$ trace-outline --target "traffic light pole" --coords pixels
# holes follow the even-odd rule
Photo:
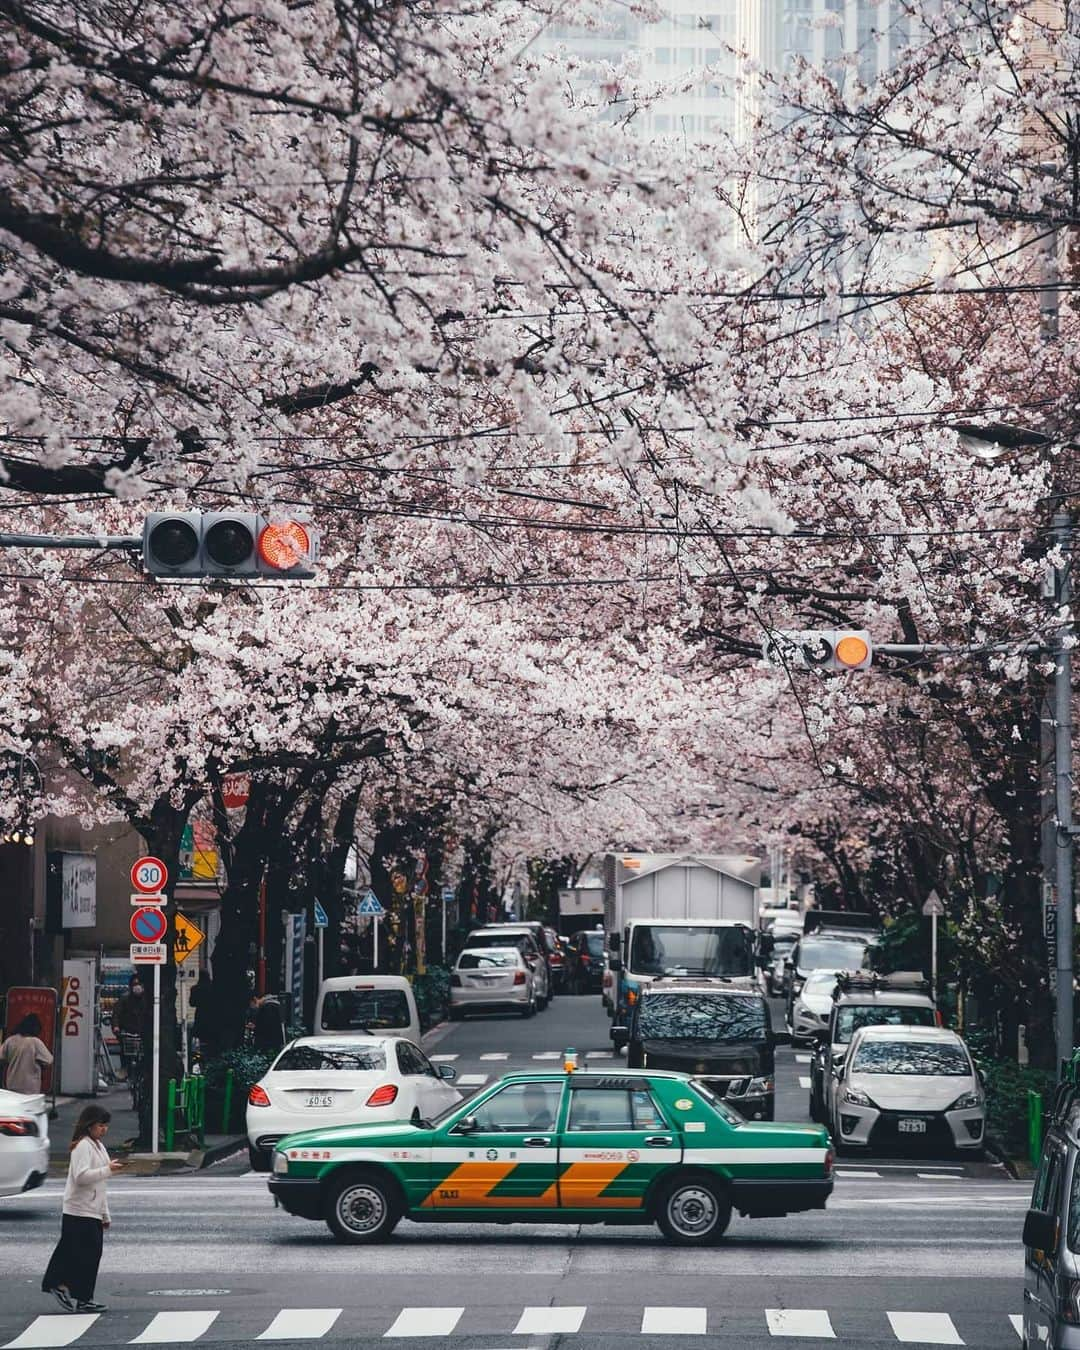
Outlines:
[[[134,537],[83,536],[68,536],[0,533],[0,548],[64,548],[96,550],[111,549],[130,551],[139,551],[142,546],[142,538]]]

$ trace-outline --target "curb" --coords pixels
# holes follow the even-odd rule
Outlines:
[[[187,1157],[188,1165],[195,1169],[205,1169],[241,1150],[246,1149],[248,1141],[246,1135],[224,1140],[203,1150],[193,1150]]]

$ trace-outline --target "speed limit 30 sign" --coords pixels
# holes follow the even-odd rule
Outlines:
[[[145,894],[154,894],[163,890],[168,880],[168,873],[165,865],[160,859],[149,855],[138,858],[132,867],[130,875],[131,883],[137,892]]]

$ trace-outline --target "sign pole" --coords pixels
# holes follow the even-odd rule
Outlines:
[[[317,930],[317,955],[318,977],[319,988],[321,989],[323,983],[324,973],[324,928],[320,925]]]
[[[160,1035],[161,969],[160,964],[155,964],[153,971],[153,1015],[152,1090],[152,1141],[151,1152],[157,1154],[159,1147],[159,1116],[160,1104],[159,1100],[160,1078]]]
[[[935,1004],[937,1000],[938,977],[937,964],[938,960],[937,955],[938,915],[935,907],[931,917],[932,922],[931,939],[932,990]]]
[[[443,896],[441,911],[441,947],[443,964],[446,965],[447,955],[447,917],[446,913],[447,907],[445,896]]]
[[[374,927],[373,930],[373,971],[377,973],[379,961],[379,954],[378,950],[379,942],[379,917],[375,916],[373,920]]]

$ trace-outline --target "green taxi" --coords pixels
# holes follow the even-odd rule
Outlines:
[[[512,1073],[431,1121],[331,1127],[287,1136],[277,1144],[268,1189],[289,1214],[325,1222],[340,1243],[370,1243],[386,1239],[402,1217],[421,1222],[453,1222],[657,1224],[670,1241],[696,1246],[718,1240],[726,1230],[733,1210],[756,1218],[824,1207],[833,1187],[833,1155],[828,1134],[821,1126],[746,1121],[697,1080],[681,1073],[649,1070],[602,1073],[583,1071]]]

